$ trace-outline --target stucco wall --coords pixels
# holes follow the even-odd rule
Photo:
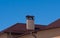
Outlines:
[[[18,38],[34,38],[31,34],[27,34],[29,35],[25,35]]]
[[[11,35],[6,33],[2,33],[1,35],[0,33],[0,38],[16,38],[18,36],[16,35]]]
[[[7,34],[5,33],[4,33],[0,35],[0,38],[7,38]]]
[[[46,30],[38,32],[37,36],[39,36],[36,38],[60,38],[60,28],[58,28],[54,29]]]
[[[37,38],[60,38],[60,28],[54,28],[56,29],[52,29],[40,31],[36,34]],[[35,38],[31,35],[30,34],[26,35],[18,38]]]

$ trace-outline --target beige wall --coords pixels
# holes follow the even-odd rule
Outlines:
[[[16,38],[17,35],[11,35],[6,33],[2,33],[1,35],[0,33],[0,38]]]
[[[7,34],[5,33],[4,33],[0,35],[0,38],[7,38]]]
[[[25,35],[18,38],[34,38],[31,34],[27,34],[29,35]]]
[[[54,29],[46,30],[38,32],[37,36],[39,37],[37,38],[60,38],[60,28],[58,28]]]
[[[57,29],[52,29],[40,31],[36,34],[37,38],[60,38],[60,28],[55,28]],[[18,38],[35,38],[31,35],[30,34],[26,35]]]

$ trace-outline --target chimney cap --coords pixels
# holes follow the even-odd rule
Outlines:
[[[29,15],[25,16],[28,17],[33,17],[35,16]]]
[[[25,17],[30,20],[34,20],[34,16],[28,15]]]

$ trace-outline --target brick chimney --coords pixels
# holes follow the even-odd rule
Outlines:
[[[26,18],[27,19],[26,22],[26,29],[29,30],[35,30],[34,20],[34,16],[27,15]]]

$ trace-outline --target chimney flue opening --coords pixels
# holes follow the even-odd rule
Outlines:
[[[27,15],[26,18],[29,20],[34,20],[34,16]]]

